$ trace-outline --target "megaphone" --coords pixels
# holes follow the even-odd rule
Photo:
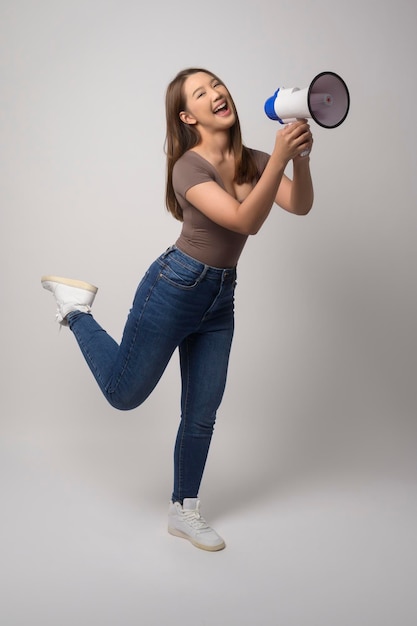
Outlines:
[[[301,89],[297,87],[289,88],[280,87],[265,103],[264,108],[266,114],[271,120],[276,120],[282,124],[290,123],[302,118],[312,118],[316,123],[325,128],[334,128],[338,126],[346,119],[350,104],[350,97],[348,89],[342,78],[333,72],[320,72],[312,81],[309,87]]]

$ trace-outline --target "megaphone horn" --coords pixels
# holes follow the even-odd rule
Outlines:
[[[342,78],[333,72],[321,72],[312,81],[309,87],[302,89],[297,87],[289,88],[280,87],[265,103],[264,108],[266,114],[270,119],[278,121],[283,124],[292,122],[302,118],[312,118],[316,123],[325,128],[334,128],[338,126],[346,119],[350,104],[350,97],[348,89]]]

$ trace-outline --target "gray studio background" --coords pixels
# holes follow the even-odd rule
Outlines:
[[[178,2],[4,0],[0,2],[1,88],[1,402],[1,622],[6,626],[31,624],[73,626],[155,624],[322,626],[412,626],[417,618],[413,589],[415,578],[417,357],[416,234],[417,166],[415,5],[409,0],[384,5],[372,0],[332,1]],[[182,67],[203,66],[221,76],[235,98],[246,144],[270,152],[278,125],[265,117],[262,104],[279,85],[306,87],[318,72],[332,70],[344,77],[352,97],[348,119],[338,129],[326,130],[311,122],[315,143],[311,160],[316,202],[310,215],[299,219],[276,208],[260,233],[249,240],[239,265],[237,325],[228,383],[201,492],[204,514],[226,538],[227,550],[214,556],[166,535],[166,512],[171,489],[172,448],[179,418],[179,374],[176,354],[157,390],[143,407],[127,414],[114,411],[102,398],[68,329],[57,330],[52,296],[41,289],[40,275],[50,273],[88,280],[99,286],[93,313],[112,335],[119,340],[136,285],[152,260],[176,240],[181,225],[164,210],[164,97],[167,84]]]

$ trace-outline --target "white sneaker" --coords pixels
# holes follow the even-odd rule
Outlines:
[[[50,275],[41,277],[42,286],[46,289],[52,292],[56,300],[57,307],[56,320],[62,325],[67,325],[66,316],[72,311],[78,310],[82,312],[89,313],[98,288],[91,284],[81,281]]]
[[[183,506],[178,502],[170,503],[168,518],[168,532],[173,535],[187,539],[195,546],[203,550],[214,551],[222,550],[225,546],[224,540],[210,527],[200,513],[200,501],[196,498],[188,498],[183,500]]]

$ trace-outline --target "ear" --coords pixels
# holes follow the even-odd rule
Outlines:
[[[193,125],[197,123],[197,120],[189,113],[185,111],[181,111],[179,114],[180,120],[184,123],[189,125]]]

